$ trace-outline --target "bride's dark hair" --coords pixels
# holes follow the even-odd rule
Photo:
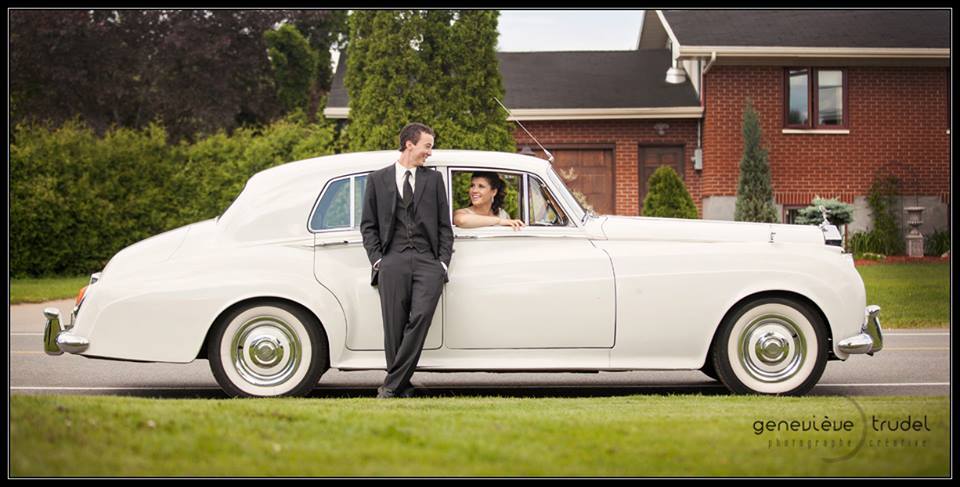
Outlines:
[[[496,217],[502,207],[506,194],[504,181],[494,172],[487,172],[474,172],[471,176],[471,180],[475,178],[482,178],[486,180],[492,189],[496,190],[497,192],[493,199],[491,207],[492,212]]]

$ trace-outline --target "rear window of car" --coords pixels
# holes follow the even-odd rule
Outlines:
[[[366,188],[366,174],[342,177],[327,184],[319,198],[318,202],[311,217],[309,227],[312,232],[320,231],[358,228],[361,216],[364,192]]]

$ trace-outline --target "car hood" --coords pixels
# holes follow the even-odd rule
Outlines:
[[[703,242],[763,242],[790,243],[824,244],[823,234],[817,226],[738,222],[725,221],[640,217],[606,216],[601,226],[603,235],[609,240],[628,239]]]

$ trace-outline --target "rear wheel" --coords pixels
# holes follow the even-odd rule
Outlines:
[[[785,298],[764,298],[744,304],[728,317],[722,325],[713,356],[713,365],[718,377],[732,392],[742,394],[801,395],[809,391],[821,377],[827,361],[827,330],[820,317],[801,302]]]
[[[287,303],[276,301],[263,301],[249,304],[235,309],[219,320],[210,336],[207,348],[211,369],[217,381],[227,394],[234,397],[304,396],[312,390],[327,369],[327,344],[316,319],[302,310]]]

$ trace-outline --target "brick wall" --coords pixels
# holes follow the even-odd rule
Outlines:
[[[639,150],[641,145],[684,146],[685,168],[685,183],[699,209],[701,198],[701,176],[693,170],[692,156],[697,145],[697,121],[693,119],[671,119],[667,120],[600,120],[578,121],[528,121],[521,123],[548,149],[559,144],[566,146],[579,144],[609,145],[614,148],[615,215],[639,215]],[[526,144],[536,149],[536,145],[530,137],[515,125],[514,137],[519,147]],[[663,136],[658,135],[654,127],[657,123],[665,123],[669,125]]]
[[[815,194],[826,197],[839,196],[850,203],[855,196],[865,195],[878,172],[888,172],[900,178],[903,194],[938,196],[944,204],[949,203],[949,90],[949,74],[946,68],[847,67],[847,109],[849,135],[783,134],[784,75],[782,67],[716,66],[706,76],[704,135],[704,166],[700,188],[702,197],[735,195],[742,152],[742,114],[745,98],[750,97],[760,116],[762,132],[762,147],[768,149],[775,196],[779,204],[806,205]]]

